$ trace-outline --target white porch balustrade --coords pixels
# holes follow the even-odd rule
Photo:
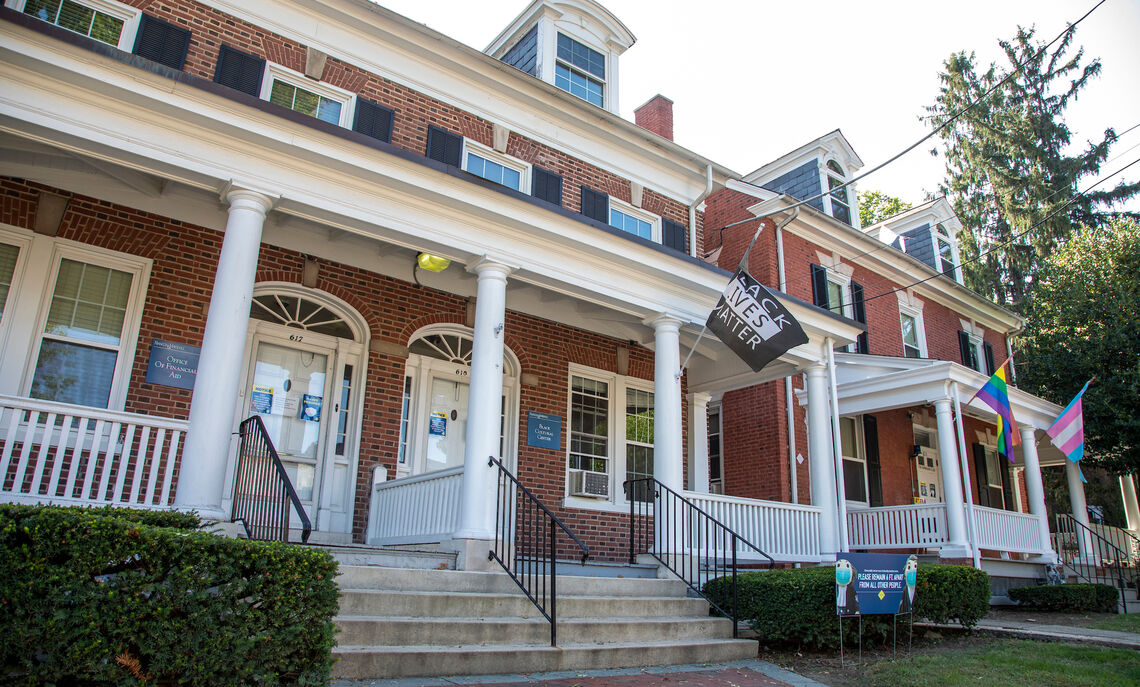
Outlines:
[[[937,548],[948,542],[945,504],[936,503],[882,507],[848,511],[849,549],[898,549]]]
[[[458,466],[453,468],[374,484],[367,541],[369,545],[387,545],[421,543],[435,543],[451,539],[460,522],[460,496],[465,466]]]
[[[49,503],[65,505],[110,505],[158,510],[172,508],[175,483],[175,471],[188,422],[137,414],[125,413],[19,397],[0,395],[0,502]]]
[[[682,495],[695,505],[753,544],[759,547],[777,562],[817,562],[821,560],[819,531],[820,509],[810,506],[686,491]],[[749,546],[739,546],[738,553],[742,560],[761,558]]]
[[[1040,536],[1040,527],[1037,516],[1028,514],[974,505],[975,522],[977,530],[976,544],[978,548],[1009,552],[1036,554],[1045,553]]]

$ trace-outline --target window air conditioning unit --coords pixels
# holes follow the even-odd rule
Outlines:
[[[586,471],[571,471],[570,476],[570,494],[576,496],[594,498],[609,498],[609,478],[608,474]]]

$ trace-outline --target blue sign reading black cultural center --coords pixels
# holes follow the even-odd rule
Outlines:
[[[561,446],[561,432],[562,418],[558,416],[528,411],[528,425],[527,446],[553,449],[558,450]]]

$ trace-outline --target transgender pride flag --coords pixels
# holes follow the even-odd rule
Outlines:
[[[1083,457],[1084,449],[1084,439],[1082,397],[1092,380],[1089,380],[1059,416],[1045,432],[1051,437],[1052,443],[1071,460],[1075,463]]]

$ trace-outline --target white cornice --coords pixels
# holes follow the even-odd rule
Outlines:
[[[849,176],[864,164],[840,130],[837,129],[779,157],[744,176],[743,180],[749,183],[761,185],[765,182],[797,168],[809,160],[820,160],[822,169],[824,160],[836,157]]]

